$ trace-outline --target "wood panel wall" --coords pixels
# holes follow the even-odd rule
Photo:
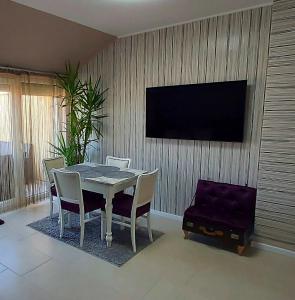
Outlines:
[[[280,0],[274,2],[273,7],[270,42],[269,57],[267,72],[266,94],[261,144],[261,153],[259,167],[258,194],[257,203],[256,222],[257,234],[262,237],[267,237],[277,241],[283,242],[288,248],[295,250],[295,0]]]
[[[258,167],[265,87],[271,12],[271,7],[264,7],[209,19],[132,36],[120,39],[112,46],[100,53],[83,68],[82,77],[91,76],[95,78],[101,75],[105,86],[109,88],[105,111],[110,116],[105,121],[103,138],[99,151],[93,149],[90,154],[90,160],[102,162],[107,154],[132,158],[132,167],[147,170],[160,169],[160,173],[153,205],[155,209],[181,216],[189,204],[194,193],[197,180],[201,178],[237,184],[253,186],[257,186]],[[247,102],[245,139],[244,143],[235,143],[145,138],[145,87],[233,80],[241,80],[246,78],[249,84]]]

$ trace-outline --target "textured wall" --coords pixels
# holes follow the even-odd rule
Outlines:
[[[105,123],[104,138],[99,152],[93,150],[91,160],[103,161],[108,154],[132,158],[132,167],[149,170],[159,168],[160,172],[154,204],[155,209],[170,213],[181,215],[190,202],[195,189],[197,179],[201,178],[252,186],[256,186],[257,180],[260,141],[263,111],[270,23],[271,7],[265,7],[213,18],[120,39],[111,47],[103,51],[84,68],[82,76],[96,76],[102,75],[105,86],[109,88],[108,99],[105,109],[109,116]],[[159,139],[145,138],[145,87],[155,86],[233,80],[247,79],[249,84],[247,104],[245,143],[232,143]]]
[[[295,250],[295,0],[281,0],[274,2],[273,8],[267,77],[266,92],[264,115],[261,145],[261,154],[259,168],[257,215],[256,226],[258,235],[264,237],[268,237],[275,240],[287,243],[289,248]]]

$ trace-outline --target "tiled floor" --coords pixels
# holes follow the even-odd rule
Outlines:
[[[120,268],[116,267],[106,262],[28,228],[26,224],[48,215],[48,204],[44,203],[1,216],[7,222],[0,227],[0,300],[27,300],[68,299],[72,300],[85,299],[119,300],[130,299],[156,299],[232,300],[248,299],[255,300],[281,300],[295,299],[295,259],[290,257],[259,250],[251,249],[246,256],[240,257],[236,254],[211,247],[192,241],[184,240],[180,229],[181,225],[179,222],[153,215],[152,221],[153,227],[167,233]]]

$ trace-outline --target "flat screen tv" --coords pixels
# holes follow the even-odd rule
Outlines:
[[[241,81],[234,81],[184,85],[157,87],[150,87],[146,89],[146,137],[176,139],[201,140],[237,142],[243,142],[245,105],[246,98],[247,80]]]

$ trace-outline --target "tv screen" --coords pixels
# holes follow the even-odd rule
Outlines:
[[[157,87],[151,87],[146,89],[146,137],[177,139],[202,140],[243,142],[245,102],[246,98],[247,80],[241,81],[234,81],[210,83]]]

